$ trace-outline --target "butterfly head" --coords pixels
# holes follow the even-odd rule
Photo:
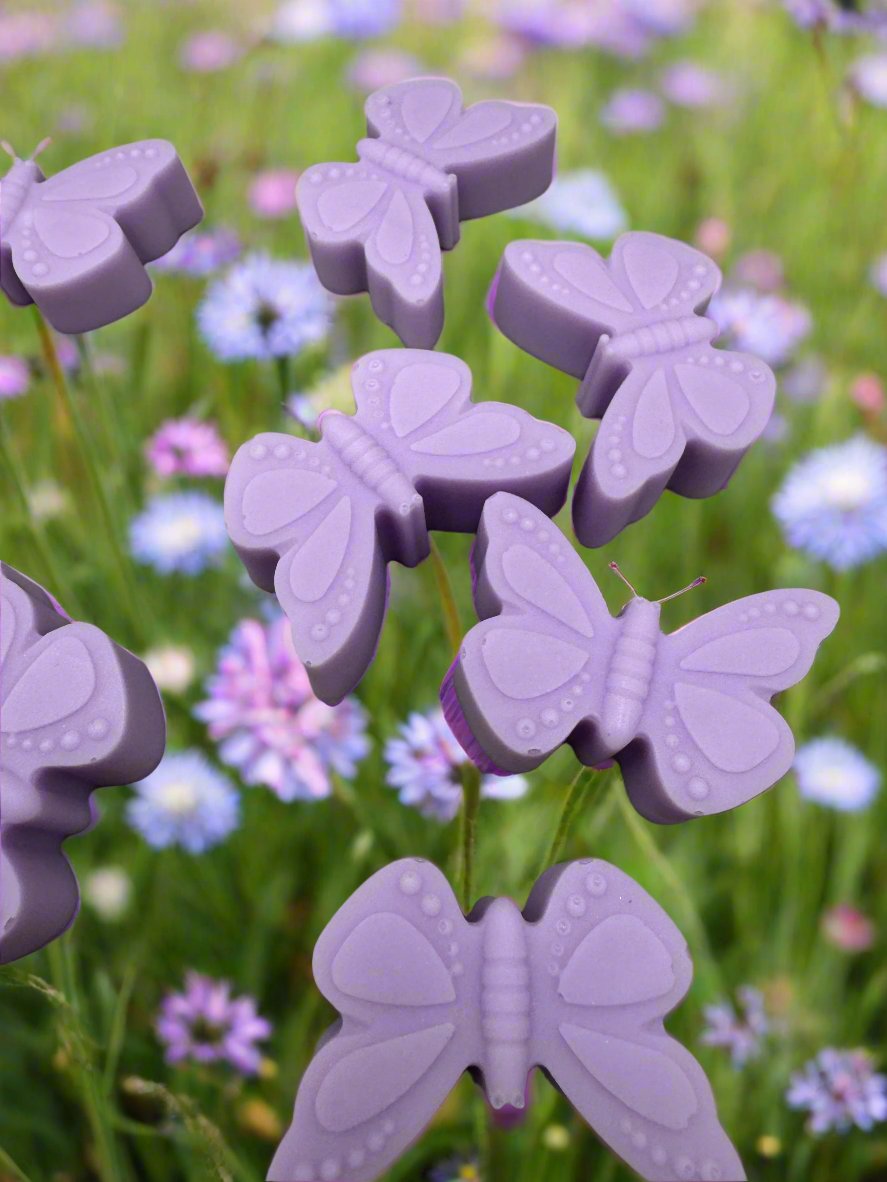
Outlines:
[[[5,140],[0,140],[0,148],[10,156],[13,162],[6,179],[13,179],[23,181],[21,182],[42,180],[42,173],[39,167],[35,162],[37,157],[51,142],[51,138],[45,138],[35,148],[29,157],[24,159],[20,158],[10,143]]]

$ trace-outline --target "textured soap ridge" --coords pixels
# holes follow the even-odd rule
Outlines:
[[[693,970],[683,937],[664,911],[631,878],[606,862],[590,859],[554,866],[539,879],[522,911],[507,897],[481,899],[466,920],[444,875],[429,862],[409,857],[383,868],[359,888],[332,918],[317,942],[312,965],[317,986],[341,1016],[321,1042],[299,1086],[292,1123],[269,1167],[269,1182],[375,1182],[426,1128],[464,1070],[471,1070],[495,1112],[510,1118],[525,1107],[533,1070],[542,1067],[606,1144],[645,1179],[741,1180],[746,1177],[740,1159],[719,1122],[709,1083],[695,1058],[664,1031],[663,1019],[688,991]]]
[[[789,726],[769,703],[773,695],[797,683],[809,671],[819,645],[836,626],[840,608],[829,596],[807,589],[778,589],[746,597],[709,612],[669,635],[660,630],[660,604],[634,595],[613,619],[589,570],[566,537],[530,504],[509,493],[497,493],[485,504],[475,546],[475,603],[480,622],[468,632],[442,686],[441,699],[445,715],[459,742],[482,770],[499,774],[523,773],[541,765],[562,743],[570,744],[581,762],[593,768],[615,758],[633,805],[648,819],[666,824],[738,807],[776,783],[792,765],[795,744]]]
[[[76,916],[80,898],[75,878],[61,845],[67,837],[90,828],[96,818],[92,797],[95,788],[142,779],[158,765],[165,746],[165,719],[158,691],[144,663],[92,625],[70,621],[44,589],[6,564],[0,563],[0,963],[8,963],[39,949],[64,932]]]

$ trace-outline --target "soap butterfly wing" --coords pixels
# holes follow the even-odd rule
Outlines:
[[[790,769],[795,751],[791,729],[769,701],[773,695],[797,683],[809,670],[819,646],[835,627],[840,609],[833,599],[816,591],[781,589],[740,599],[705,615],[660,640],[654,678],[638,731],[641,741],[620,756],[627,790],[642,812],[651,779],[659,783],[662,796],[651,819],[666,821],[719,812],[738,806],[771,786]]]
[[[83,332],[129,313],[147,300],[152,287],[143,264],[170,250],[181,234],[201,221],[202,209],[172,144],[160,139],[127,144],[92,156],[32,186],[8,232],[7,241],[16,275],[29,296],[61,332]],[[76,282],[84,294],[74,312],[64,289]]]
[[[703,309],[720,284],[720,270],[704,255],[683,243],[648,232],[631,232],[620,236],[608,262],[590,245],[574,242],[514,241],[505,248],[494,288],[494,317],[501,330],[526,351],[580,379],[585,375],[601,335],[619,336],[659,320],[675,320]],[[599,415],[607,404],[594,398],[596,392],[583,387],[579,396],[581,409],[589,418]]]
[[[267,590],[273,590],[291,625],[295,650],[305,665],[314,692],[329,705],[338,702],[353,688],[368,667],[378,642],[387,599],[387,572],[385,558],[378,540],[374,504],[368,504],[354,477],[344,468],[332,448],[323,442],[313,444],[284,434],[262,433],[238,450],[226,481],[225,510],[228,533],[255,582]]]
[[[634,359],[612,398],[606,397],[602,422],[579,480],[574,507],[579,536],[597,545],[615,535],[619,529],[647,511],[667,486],[694,496],[711,495],[718,491],[732,474],[747,448],[761,435],[772,413],[775,395],[775,378],[767,366],[749,355],[717,350],[706,341],[665,360],[654,355]],[[697,450],[718,454],[720,461],[717,473],[702,485],[689,454]],[[601,493],[607,500],[607,538],[602,537],[596,500]],[[585,380],[587,389],[597,389],[597,355]],[[613,507],[621,501],[626,502],[626,519],[619,525]],[[686,454],[691,465],[685,473],[682,466]],[[634,501],[639,491],[643,494],[639,504]]]
[[[463,110],[462,90],[450,79],[430,77],[407,80],[382,89],[369,96],[365,105],[369,134],[421,157],[442,172],[455,173],[459,183],[459,220],[484,216],[532,199],[550,184],[557,116],[548,106],[493,100],[478,102]],[[479,164],[497,163],[497,184],[476,185],[472,170]]]
[[[343,1017],[323,1042],[300,1083],[291,1126],[275,1156],[268,1177],[279,1182],[342,1176],[353,1182],[368,1182],[381,1176],[425,1128],[467,1067],[479,1060],[482,1050],[478,1017],[461,996],[466,987],[461,958],[476,964],[480,930],[467,923],[445,878],[431,863],[409,858],[385,867],[359,888],[329,923],[316,945],[313,967],[317,986]]]
[[[737,1180],[746,1178],[740,1160],[719,1122],[710,1085],[695,1058],[665,1032],[662,1021],[687,992],[693,971],[683,936],[656,902],[627,875],[599,859],[554,866],[539,880],[525,909],[534,993],[534,1025],[530,1060],[540,1065],[602,1139],[644,1178],[662,1180],[680,1178]]]
[[[55,611],[47,593],[5,565],[0,570],[0,815],[4,829],[0,849],[0,963],[18,959],[60,935],[75,917],[78,903],[77,882],[60,845],[65,838],[88,828],[95,818],[90,795],[95,786],[129,782],[148,774],[162,758],[164,729],[161,700],[145,666],[95,627],[81,623],[65,623]],[[60,775],[63,797],[51,790]],[[76,787],[81,773],[86,781],[81,792]]]
[[[549,519],[527,502],[501,492],[490,498],[484,507],[474,560],[476,576],[475,601],[481,621],[466,635],[451,677],[462,714],[489,758],[489,770],[519,771],[536,767],[563,742],[569,741],[584,758],[601,710],[603,682],[599,672],[606,668],[619,630],[582,559]],[[444,701],[451,714],[455,713],[445,684]],[[508,749],[507,763],[495,752]],[[484,737],[474,731],[474,725],[485,728]],[[457,735],[461,719],[454,719]]]
[[[462,360],[447,354],[403,349],[376,351],[357,362],[352,375],[359,421],[369,429],[426,499],[425,510],[428,528],[474,533],[485,500],[498,490],[526,496],[548,514],[555,514],[563,504],[576,443],[568,433],[507,403],[471,403],[471,372]]]
[[[433,347],[443,326],[443,296],[440,246],[436,227],[420,188],[365,162],[354,164],[328,164],[313,166],[302,175],[297,186],[297,201],[313,262],[322,285],[337,295],[368,291],[376,315],[411,346]],[[430,330],[426,323],[428,305],[434,309]]]

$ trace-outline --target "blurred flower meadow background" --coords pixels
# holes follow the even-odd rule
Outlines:
[[[515,236],[580,236],[604,250],[624,228],[651,229],[693,241],[719,261],[726,279],[711,308],[727,343],[762,355],[780,374],[777,416],[726,492],[702,504],[667,496],[650,516],[586,560],[615,611],[624,593],[605,567],[614,558],[647,596],[662,596],[704,571],[708,585],[665,609],[667,629],[730,599],[778,585],[808,585],[838,596],[844,616],[809,677],[782,700],[800,744],[793,774],[740,812],[668,829],[647,824],[629,808],[616,769],[595,775],[565,848],[614,861],[651,891],[685,932],[697,971],[691,992],[668,1026],[700,1057],[752,1179],[826,1182],[887,1177],[885,763],[887,511],[887,10],[881,0],[295,0],[242,3],[25,2],[0,4],[3,133],[24,153],[49,133],[48,173],[113,144],[159,135],[175,141],[206,203],[206,222],[151,268],[157,289],[146,309],[85,339],[42,338],[32,309],[0,309],[0,554],[46,585],[75,617],[92,621],[147,660],[164,694],[170,729],[167,758],[143,784],[99,793],[100,827],[68,844],[85,896],[76,927],[49,949],[0,972],[0,1179],[4,1182],[262,1179],[317,1039],[334,1016],[310,981],[311,947],[330,915],[371,872],[395,856],[421,855],[456,873],[463,756],[439,714],[436,690],[452,656],[431,564],[392,572],[392,604],[378,657],[355,697],[332,709],[315,699],[274,602],[250,586],[224,534],[221,497],[229,455],[259,429],[311,435],[325,406],[350,406],[349,363],[369,350],[398,343],[361,299],[336,302],[320,289],[307,262],[293,196],[299,171],[315,161],[352,159],[368,91],[418,72],[446,72],[461,82],[467,101],[491,95],[552,103],[560,117],[558,177],[548,194],[524,209],[464,226],[462,245],[446,259],[447,321],[440,345],[472,365],[476,397],[511,400],[574,431],[583,457],[595,428],[573,408],[575,385],[499,337],[482,309],[503,246]],[[421,1142],[390,1172],[391,1179],[615,1182],[630,1177],[541,1076],[527,1123],[508,1134],[490,1125],[480,1093],[466,1077]],[[532,776],[484,780],[477,861],[477,892],[525,896],[543,862],[576,761],[565,750]],[[464,628],[472,623],[467,537],[438,537]]]

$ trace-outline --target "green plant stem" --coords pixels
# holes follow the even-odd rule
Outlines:
[[[31,1182],[30,1178],[13,1160],[5,1150],[0,1147],[0,1166],[13,1178],[20,1182]]]
[[[555,832],[541,867],[540,874],[560,860],[567,842],[574,819],[583,807],[594,776],[594,769],[580,767],[570,784],[566,792]]]
[[[462,643],[463,633],[459,613],[448,572],[438,546],[434,539],[430,537],[430,553],[433,573],[442,608],[445,628],[452,656],[458,653]]]
[[[137,603],[132,580],[130,564],[122,548],[115,518],[101,472],[101,466],[93,450],[92,443],[76,402],[72,395],[60,363],[54,341],[48,327],[39,310],[35,305],[34,316],[43,354],[57,393],[74,430],[102,519],[108,542],[118,569],[120,588],[136,641],[140,645],[144,643],[144,616]]]
[[[481,779],[479,770],[472,764],[466,763],[460,767],[463,793],[463,803],[460,819],[460,849],[461,853],[460,876],[460,897],[463,909],[467,913],[473,904],[475,887],[475,866],[478,822],[481,794]]]
[[[84,333],[75,337],[80,363],[80,367],[93,404],[97,409],[102,426],[106,444],[109,449],[113,465],[117,469],[120,480],[120,487],[125,491],[128,502],[132,503],[132,490],[128,471],[129,451],[117,406],[108,393],[107,384],[99,381],[96,371],[90,339]]]
[[[54,591],[65,598],[70,607],[75,609],[79,607],[63,582],[53,554],[52,547],[48,544],[42,523],[34,519],[27,488],[25,476],[9,434],[4,415],[0,412],[0,454],[8,472],[13,491],[21,506],[25,522],[31,526],[30,536],[33,546],[38,552],[47,577]]]
[[[275,357],[275,367],[277,375],[281,404],[285,405],[291,392],[290,387],[290,359],[288,355]]]

